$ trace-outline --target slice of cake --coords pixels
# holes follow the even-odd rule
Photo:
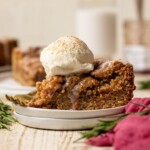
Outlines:
[[[127,63],[125,64],[120,61],[104,61],[98,60],[94,62],[94,70],[89,73],[83,74],[76,74],[64,76],[53,76],[42,81],[36,84],[37,92],[35,96],[29,104],[29,106],[35,107],[55,109],[67,109],[88,110],[106,108],[110,108],[125,105],[132,99],[133,95],[133,91],[135,88],[134,83],[133,66]]]
[[[4,45],[0,40],[0,66],[4,66],[5,64],[5,56],[4,49]]]
[[[1,40],[0,43],[0,66],[9,65],[11,65],[11,60],[13,49],[18,46],[18,41],[16,39],[12,38],[5,38]]]
[[[30,86],[34,86],[37,81],[42,81],[45,77],[45,73],[44,68],[43,68],[39,59],[41,50],[42,49],[38,47],[32,48],[34,47],[30,48],[26,51],[22,51],[20,48],[16,48],[13,52],[12,57],[12,72],[14,79],[15,79],[23,85]]]
[[[134,88],[135,90],[133,68],[131,64],[124,62],[120,60],[113,61],[101,59],[95,60],[93,54],[84,42],[77,38],[72,36],[68,36],[59,39],[55,42],[51,44],[47,47],[42,50],[40,57],[41,61],[46,73],[46,79],[40,82],[37,82],[36,85],[37,90],[36,93],[31,93],[27,95],[16,95],[15,97],[7,96],[7,100],[8,99],[15,103],[25,106],[35,107],[39,108],[58,109],[69,110],[67,109],[80,110],[92,110],[99,109],[112,108],[125,105],[132,99]],[[23,64],[29,61],[27,60],[23,57],[25,62],[21,64],[22,68],[23,68],[27,65]],[[24,81],[28,80],[24,77],[25,71],[23,71],[18,73],[25,78]],[[17,59],[23,56],[19,53]],[[31,66],[26,68],[32,68]],[[28,76],[28,70],[26,74]]]
[[[5,50],[5,64],[7,65],[11,65],[11,61],[12,55],[14,48],[18,46],[18,41],[16,39],[10,38],[5,38],[3,41],[4,46]]]
[[[133,68],[131,64],[122,62],[121,60],[113,61],[100,59],[95,61],[93,55],[85,43],[77,38],[70,36],[72,37],[64,37],[59,39],[55,42],[51,44],[42,51],[40,59],[45,69],[46,73],[46,79],[41,82],[37,82],[36,86],[37,90],[35,96],[25,105],[33,107],[55,109],[61,109],[90,110],[106,108],[111,108],[119,106],[125,105],[132,99],[133,95],[133,90],[135,89]]]

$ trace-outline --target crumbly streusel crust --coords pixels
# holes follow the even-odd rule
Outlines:
[[[37,88],[37,92],[33,99],[29,102],[28,106],[41,108],[58,109],[67,109],[86,110],[90,110],[106,108],[111,108],[124,105],[128,103],[132,99],[133,95],[133,90],[135,89],[133,68],[131,64],[127,63],[123,63],[122,61],[106,61],[96,60],[94,63],[94,70],[89,73],[83,74],[74,74],[66,76],[53,76],[40,82],[37,82],[36,86]]]

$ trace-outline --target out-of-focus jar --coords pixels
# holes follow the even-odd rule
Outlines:
[[[124,26],[124,41],[125,45],[124,46],[124,56],[126,60],[133,64],[135,73],[136,72],[150,72],[150,21],[141,21],[137,20],[131,21],[125,21]]]
[[[76,26],[76,36],[78,37],[87,43],[88,47],[92,50],[93,53],[95,58],[100,58],[100,57],[112,59],[112,58],[115,53],[116,47],[116,23],[117,15],[115,3],[115,0],[80,0],[79,5],[79,7],[76,13],[76,18],[75,22]]]

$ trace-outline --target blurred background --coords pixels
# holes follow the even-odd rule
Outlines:
[[[0,0],[0,43],[7,43],[6,41],[10,40],[17,39],[17,44],[15,43],[12,48],[18,45],[23,49],[26,49],[31,46],[44,46],[49,44],[57,39],[62,36],[73,35],[78,37],[85,41],[90,48],[93,52],[96,58],[98,57],[111,58],[109,59],[120,58],[126,60],[130,62],[134,65],[135,71],[140,72],[145,72],[150,71],[150,52],[149,48],[150,44],[150,9],[149,11],[150,1],[148,0],[60,0],[17,0]],[[6,51],[4,56],[0,51],[0,61],[3,62],[3,58],[6,57]],[[10,49],[7,57],[11,57],[11,51]],[[10,64],[8,60],[7,63],[0,63],[1,65]]]

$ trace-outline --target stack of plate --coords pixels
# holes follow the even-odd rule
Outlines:
[[[19,122],[24,125],[31,127],[44,129],[63,130],[75,130],[88,129],[94,127],[100,120],[104,120],[106,121],[115,119],[119,115],[123,112],[124,108],[124,106],[113,108],[106,109],[92,110],[84,110],[80,111],[76,110],[64,110],[48,109],[44,109],[28,107],[23,107],[18,105],[14,105],[13,103],[14,109],[15,109],[14,114]]]
[[[73,110],[64,110],[44,109],[28,107],[24,107],[17,105],[13,104],[14,110],[14,114],[20,123],[27,126],[37,128],[47,129],[62,130],[77,130],[91,128],[100,120],[110,120],[114,119],[124,110],[124,106],[120,107],[112,108],[108,109],[92,110],[85,110],[81,111]],[[14,95],[27,93],[35,90],[35,87],[26,87],[22,86],[14,80],[11,76],[11,72],[5,72],[0,74],[0,98],[5,98],[5,94],[13,96]]]

